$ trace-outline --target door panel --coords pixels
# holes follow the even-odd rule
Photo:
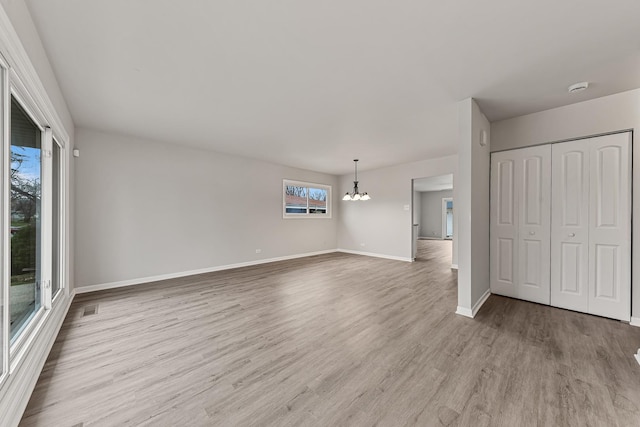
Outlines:
[[[578,311],[588,312],[588,282],[589,278],[588,261],[589,224],[588,220],[589,206],[589,143],[584,140],[563,143],[552,145],[552,175],[553,187],[552,191],[551,250],[551,305]]]
[[[517,243],[516,208],[517,210],[515,187],[515,160],[511,157],[513,152],[504,152],[502,153],[494,153],[491,157],[491,218],[490,257],[491,261],[490,272],[490,285],[492,293],[513,297],[517,297],[515,285],[515,280],[517,276]]]
[[[505,226],[515,226],[515,212],[514,214],[515,206],[514,193],[513,189],[514,183],[514,172],[515,168],[513,159],[507,161],[499,162],[498,186],[499,190],[496,195],[499,208],[499,219],[498,224]]]
[[[619,266],[620,260],[617,246],[605,245],[601,245],[595,244],[595,271],[594,294],[596,298],[603,298],[615,301],[618,297],[618,289],[615,285],[617,281],[616,274],[619,270]]]
[[[573,294],[578,296],[582,294],[586,297],[586,292],[582,291],[586,288],[585,284],[588,279],[586,275],[586,269],[580,267],[585,264],[585,255],[583,251],[586,245],[578,243],[570,243],[562,242],[560,245],[560,269],[561,275],[559,285],[561,294]],[[555,305],[553,299],[551,305]]]
[[[525,269],[522,276],[523,281],[522,282],[523,286],[528,286],[539,287],[541,280],[541,270],[535,267],[539,265],[542,250],[540,242],[541,241],[525,239],[523,243],[525,263],[524,262]]]
[[[519,198],[518,203],[518,247],[519,259],[517,285],[517,297],[523,299],[548,305],[550,301],[550,201],[551,149],[550,145],[545,145],[518,150],[521,158],[517,160],[515,175]]]
[[[492,154],[491,179],[491,290],[494,293],[541,303],[549,304],[550,260],[550,176],[551,146],[540,146]]]
[[[513,239],[502,238],[497,241],[498,247],[497,268],[499,281],[513,286],[514,279],[513,268],[513,254],[514,248]]]
[[[588,200],[586,196],[588,193],[588,187],[586,187],[585,174],[588,163],[585,157],[586,153],[577,151],[562,152],[560,159],[562,163],[561,175],[553,178],[553,182],[562,186],[562,198],[567,202],[561,203],[562,212],[561,223],[565,226],[579,226],[586,221],[582,219],[583,215],[588,213]],[[560,146],[556,146],[551,150],[554,151]],[[554,178],[560,178],[559,182]]]
[[[623,133],[589,139],[591,152],[590,169],[590,186],[592,190],[590,196],[589,261],[589,313],[626,321],[630,321],[630,285],[631,267],[630,260],[631,238],[631,154],[630,133]]]

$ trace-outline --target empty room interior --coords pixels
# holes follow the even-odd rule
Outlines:
[[[121,0],[0,0],[0,257],[0,427],[177,426],[640,426],[640,209],[640,148],[635,147],[640,124],[640,2],[634,0],[566,2],[489,0],[372,2],[361,0],[312,2]]]

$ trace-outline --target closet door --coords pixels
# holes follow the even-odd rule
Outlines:
[[[548,305],[550,301],[550,202],[551,180],[551,145],[543,145],[519,150],[520,157],[516,164],[516,185],[518,197],[518,264],[517,296],[522,299]]]
[[[631,170],[630,133],[622,133],[590,139],[590,185],[589,258],[589,313],[626,321],[630,321],[630,297],[631,199]]]
[[[490,272],[491,292],[502,295],[545,304],[549,304],[550,298],[550,202],[551,150],[549,145],[501,152],[492,154],[491,167],[491,268]]]
[[[551,305],[558,307],[584,312],[588,311],[589,254],[589,214],[590,198],[589,186],[590,180],[589,139],[569,142],[552,145],[552,179],[553,183],[552,200],[551,289]]]
[[[491,154],[491,202],[490,257],[491,261],[490,270],[490,284],[491,292],[496,294],[513,297],[517,297],[516,283],[518,263],[518,257],[517,253],[518,245],[516,185],[516,158],[518,158],[516,151],[505,151]]]

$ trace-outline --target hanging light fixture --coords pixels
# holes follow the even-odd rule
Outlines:
[[[360,193],[358,189],[357,166],[358,159],[354,159],[355,173],[354,185],[352,193],[346,193],[342,200],[345,201],[356,201],[360,200],[364,201],[372,199],[366,192]]]

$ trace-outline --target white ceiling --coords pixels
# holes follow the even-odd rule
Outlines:
[[[484,0],[395,0],[328,0],[322,1],[264,0],[120,0],[98,1],[64,0],[26,0],[77,126],[215,150],[333,174],[350,174],[353,158],[359,158],[361,170],[456,153],[457,149],[457,100],[475,97],[488,118],[493,121],[640,87],[640,1],[636,0]],[[566,86],[584,79],[593,83],[589,91],[569,95]]]
[[[423,178],[413,179],[413,190],[419,192],[440,191],[453,189],[453,176],[454,175],[450,174],[443,175]]]

